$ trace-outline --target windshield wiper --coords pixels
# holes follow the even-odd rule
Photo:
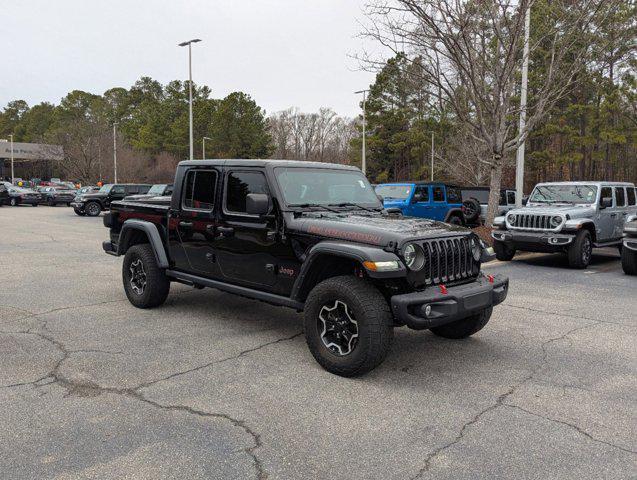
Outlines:
[[[320,204],[314,203],[304,203],[302,204],[292,204],[288,205],[291,207],[306,208],[321,208],[327,211],[329,211],[335,213],[340,213],[338,210],[331,208],[328,206]]]
[[[363,206],[359,204],[350,202],[340,202],[342,203],[334,204],[328,204],[331,206],[341,207],[354,206],[366,211],[371,212],[377,213],[379,210],[366,207]]]

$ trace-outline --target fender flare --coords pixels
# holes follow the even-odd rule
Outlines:
[[[300,293],[308,280],[308,276],[316,262],[321,255],[325,255],[353,260],[361,264],[366,261],[398,261],[402,269],[389,272],[373,272],[366,270],[370,277],[375,278],[391,278],[402,277],[406,275],[406,268],[402,263],[397,255],[386,251],[379,247],[368,246],[344,242],[330,241],[323,241],[311,247],[303,262],[298,276],[293,286],[291,298],[300,301]]]
[[[593,241],[596,241],[597,235],[597,228],[595,223],[592,219],[588,218],[581,218],[575,219],[567,220],[564,225],[560,232],[571,232],[575,231],[576,234],[579,229],[584,228],[591,229],[592,231]]]
[[[169,263],[168,259],[162,238],[157,227],[154,223],[147,221],[135,219],[129,219],[124,222],[121,229],[119,238],[117,256],[125,254],[128,248],[128,243],[130,235],[135,230],[144,232],[147,236],[154,253],[157,263],[160,268],[169,268]]]
[[[448,220],[453,216],[459,216],[462,220],[464,225],[464,215],[461,208],[451,208],[447,213],[444,220],[445,223],[448,223]]]

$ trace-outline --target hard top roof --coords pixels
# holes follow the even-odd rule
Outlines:
[[[179,163],[179,167],[186,166],[214,166],[245,167],[293,167],[316,168],[355,170],[360,170],[354,166],[329,163],[294,160],[266,159],[204,159],[202,160],[186,160]]]

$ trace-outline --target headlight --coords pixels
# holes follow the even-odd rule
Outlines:
[[[420,246],[413,243],[409,243],[404,247],[403,252],[403,258],[407,267],[411,270],[416,271],[422,269],[425,263],[425,257],[424,252]]]
[[[481,241],[476,239],[477,238],[472,238],[470,242],[470,244],[472,255],[475,261],[479,261],[481,257],[482,252]]]
[[[514,214],[510,214],[507,216],[507,220],[511,225],[515,225],[516,219],[516,215]]]
[[[562,224],[563,220],[564,219],[560,216],[553,216],[551,219],[551,226],[555,228]]]

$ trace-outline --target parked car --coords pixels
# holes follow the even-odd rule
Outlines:
[[[28,204],[37,207],[40,202],[40,194],[34,190],[15,186],[8,187],[9,199],[9,204],[12,206],[16,206],[22,204]]]
[[[621,253],[622,257],[622,266],[625,273],[629,275],[637,275],[637,214],[627,222],[624,228],[624,234],[623,245]]]
[[[510,261],[518,250],[537,252],[567,252],[570,266],[574,268],[586,268],[591,260],[593,248],[613,246],[621,247],[624,224],[629,216],[637,214],[637,203],[635,187],[632,183],[602,182],[558,182],[536,184],[525,207],[509,211],[506,216],[495,217],[492,235],[497,258],[502,261]]]
[[[0,206],[7,205],[10,203],[10,198],[8,190],[4,183],[0,183]]]
[[[470,186],[468,187],[460,187],[462,196],[463,211],[465,222],[471,225],[480,225],[484,224],[487,214],[490,190],[490,187]],[[510,210],[516,207],[516,190],[501,189],[497,215],[504,215]]]
[[[155,197],[166,197],[172,195],[173,189],[173,184],[155,184],[150,188],[146,194],[130,195],[124,198],[127,200],[134,200],[149,199]]]
[[[184,283],[199,288],[210,287],[304,312],[305,339],[315,359],[328,371],[343,376],[360,375],[382,363],[391,346],[394,327],[405,326],[415,329],[430,329],[435,335],[454,339],[467,338],[482,329],[489,320],[494,306],[504,301],[509,287],[507,277],[482,274],[480,264],[494,257],[474,233],[461,227],[389,213],[385,210],[362,172],[357,167],[311,162],[271,160],[198,160],[179,163],[170,204],[158,205],[146,200],[113,202],[103,222],[109,229],[109,240],[102,244],[108,254],[123,255],[123,287],[130,302],[139,309],[160,306],[167,298],[171,282]]]
[[[382,197],[385,208],[397,208],[406,216],[424,218],[440,221],[456,225],[465,225],[462,209],[462,198],[460,190],[455,186],[437,182],[406,182],[404,183],[391,183],[379,184],[375,190],[376,194]]]
[[[80,216],[88,215],[89,216],[97,216],[103,211],[109,209],[112,201],[120,200],[129,195],[146,194],[152,186],[148,184],[106,184],[100,188],[98,192],[77,195],[71,204],[76,214]]]
[[[59,204],[65,204],[69,207],[76,195],[76,191],[65,187],[44,186],[36,188],[40,195],[40,203],[44,203],[50,206],[55,206]]]

